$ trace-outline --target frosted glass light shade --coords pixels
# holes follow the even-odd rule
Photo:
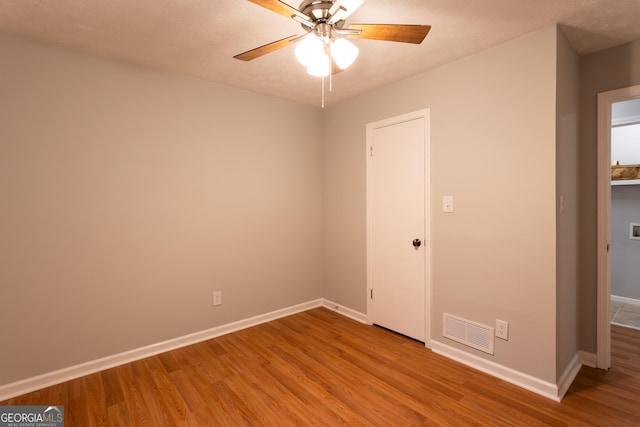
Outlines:
[[[311,34],[298,43],[295,50],[296,57],[300,63],[307,67],[307,72],[313,76],[324,77],[330,75],[330,59],[325,50],[325,45],[319,38]],[[342,37],[332,41],[329,49],[331,57],[339,68],[344,70],[354,62],[357,57],[359,52],[357,47],[347,40]]]
[[[339,38],[333,42],[331,46],[331,54],[337,65],[343,70],[347,68],[354,62],[358,55],[359,51],[357,47],[347,40],[343,38]]]
[[[316,62],[324,55],[324,47],[321,41],[315,35],[309,35],[299,42],[295,50],[296,57],[300,63],[307,67]]]
[[[311,75],[318,77],[325,77],[329,75],[330,71],[330,63],[328,54],[323,53],[322,55],[316,58],[313,62],[308,65],[307,72]]]

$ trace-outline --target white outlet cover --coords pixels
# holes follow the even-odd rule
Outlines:
[[[495,334],[496,337],[504,340],[508,340],[508,322],[506,321],[501,320],[497,319],[496,321]]]

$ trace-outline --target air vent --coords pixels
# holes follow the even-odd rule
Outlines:
[[[482,351],[494,355],[494,328],[487,326],[465,319],[445,313],[444,312],[443,325],[443,335],[445,337]]]

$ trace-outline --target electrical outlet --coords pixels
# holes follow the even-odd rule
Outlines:
[[[220,291],[214,291],[213,294],[213,306],[217,306],[222,304],[222,292]]]
[[[442,211],[448,213],[453,213],[454,211],[453,200],[453,196],[443,196],[442,200],[443,206]]]
[[[504,340],[508,340],[508,322],[506,321],[496,319],[496,324],[495,333],[496,337]]]

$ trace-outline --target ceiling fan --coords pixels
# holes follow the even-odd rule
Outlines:
[[[300,41],[295,51],[298,60],[306,66],[310,74],[322,77],[340,72],[348,67],[356,58],[359,50],[345,38],[354,38],[420,44],[428,33],[431,27],[427,25],[383,24],[351,24],[345,27],[345,19],[363,4],[365,0],[303,0],[298,9],[278,0],[248,0],[281,15],[292,19],[300,23],[307,34],[290,36],[234,56],[234,58],[245,61],[250,61]]]

